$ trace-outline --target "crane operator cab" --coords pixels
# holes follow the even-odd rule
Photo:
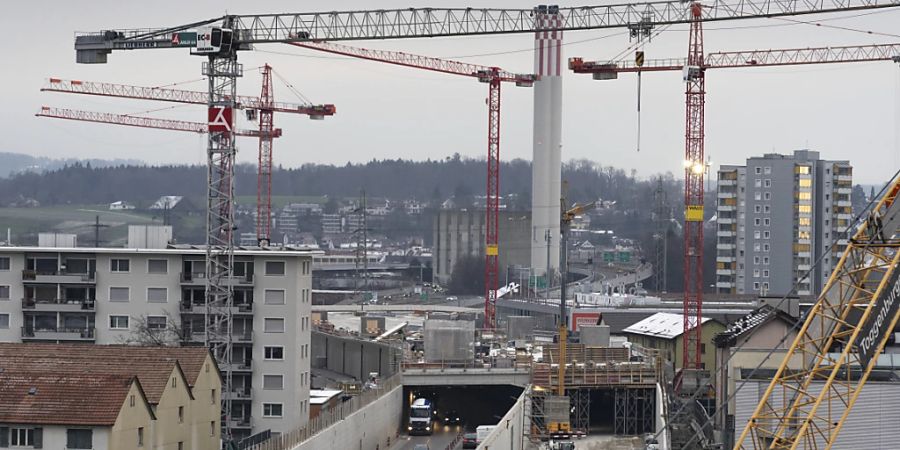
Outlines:
[[[233,29],[218,27],[204,27],[197,30],[197,36],[196,47],[192,53],[196,55],[207,55],[223,53],[227,54],[231,51],[233,39]]]

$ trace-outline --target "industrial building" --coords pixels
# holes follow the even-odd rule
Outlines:
[[[202,247],[165,245],[152,239],[140,248],[30,247],[0,247],[0,342],[41,342],[99,344],[203,344],[205,338],[204,251]],[[232,401],[231,427],[238,438],[263,430],[286,431],[306,422],[309,413],[311,272],[313,252],[306,250],[280,250],[255,248],[235,250],[233,326],[232,392],[224,392]]]
[[[74,344],[5,343],[0,345],[0,448],[96,449],[150,449],[213,450],[220,446],[220,402],[222,385],[215,359],[206,347],[139,347],[119,345],[98,346]]]
[[[778,296],[792,293],[793,286],[798,286],[795,295],[818,295],[847,245],[847,229],[852,219],[851,203],[852,169],[848,161],[822,160],[817,151],[797,150],[792,155],[770,154],[747,159],[745,166],[722,165],[718,174],[716,281],[717,292],[725,294],[755,293]],[[821,264],[813,264],[821,258]]]
[[[469,255],[484,255],[485,241],[485,211],[463,211],[441,210],[435,219],[433,229],[434,242],[433,253],[433,273],[435,281],[445,285],[449,280],[455,264],[461,257]],[[500,274],[505,273],[508,268],[515,266],[526,266],[530,265],[531,215],[527,212],[503,211],[499,213],[499,262]],[[504,283],[503,274],[499,282]]]

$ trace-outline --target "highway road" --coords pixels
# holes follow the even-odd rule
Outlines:
[[[397,443],[389,450],[413,450],[417,444],[427,444],[429,450],[452,450],[461,449],[461,442],[451,448],[450,445],[461,431],[461,426],[445,426],[441,425],[431,436],[409,436],[401,435]]]

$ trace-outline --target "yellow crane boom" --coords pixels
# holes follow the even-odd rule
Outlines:
[[[810,311],[780,366],[735,445],[735,449],[831,449],[835,441],[900,316],[900,271],[896,270],[900,257],[900,237],[896,236],[900,222],[900,202],[896,202],[900,184],[898,176],[867,218],[847,243],[847,247],[821,294]]]

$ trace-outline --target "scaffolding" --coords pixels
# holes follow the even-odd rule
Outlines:
[[[653,389],[631,388],[616,388],[614,392],[614,434],[619,435],[638,435],[655,431],[655,393]]]

